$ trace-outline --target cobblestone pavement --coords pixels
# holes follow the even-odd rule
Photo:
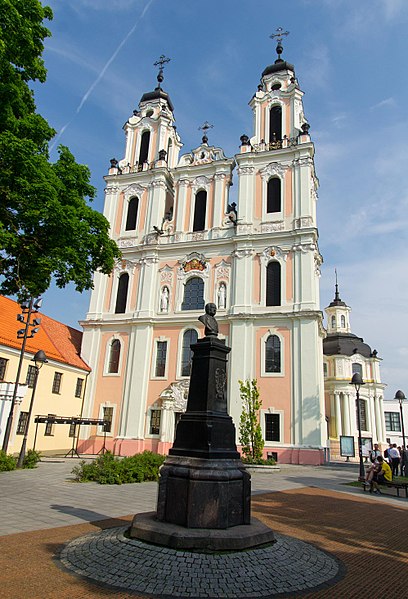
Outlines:
[[[337,558],[346,567],[346,576],[333,586],[301,595],[309,599],[350,599],[369,595],[371,599],[405,599],[408,595],[408,536],[407,499],[367,496],[359,488],[343,487],[341,483],[356,477],[357,470],[285,466],[280,473],[253,475],[252,511],[254,515],[278,533],[309,543]],[[33,471],[0,473],[0,524],[3,534],[0,538],[0,599],[96,599],[113,596],[117,599],[145,598],[149,594],[126,591],[91,582],[62,568],[59,556],[65,545],[75,539],[99,530],[127,526],[135,513],[154,509],[156,500],[156,483],[108,487],[92,484],[74,485],[70,472],[75,461],[49,461]],[[280,570],[273,561],[263,570],[278,575]],[[287,596],[300,596],[298,591]],[[234,588],[235,580],[227,589]]]
[[[121,527],[94,533],[75,539],[64,548],[61,554],[61,561],[69,569],[90,579],[124,589],[150,594],[162,598],[220,598],[233,599],[266,598],[286,593],[293,594],[297,592],[323,586],[340,578],[341,566],[335,558],[307,543],[286,536],[276,535],[276,543],[268,547],[238,552],[211,555],[189,551],[182,551],[149,545],[138,540],[125,538],[124,533],[127,528]]]

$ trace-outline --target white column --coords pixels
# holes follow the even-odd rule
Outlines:
[[[369,411],[370,422],[369,424],[373,442],[374,444],[374,439],[376,435],[376,424],[374,408],[374,396],[370,393],[367,400],[368,401]]]
[[[229,345],[234,348],[239,348],[239,351],[232,351],[229,357],[228,374],[229,378],[228,383],[228,401],[229,399],[228,411],[235,423],[237,435],[239,431],[239,424],[242,408],[238,380],[253,380],[255,373],[255,361],[254,334],[253,321],[250,319],[240,318],[240,320],[231,320]]]
[[[150,317],[154,316],[155,310],[157,303],[157,286],[158,282],[157,269],[158,258],[156,252],[152,252],[151,254],[146,256],[141,259],[140,275],[138,289],[138,295],[135,316],[137,318]]]
[[[383,397],[381,396],[379,397],[380,419],[381,440],[384,443],[386,439],[386,434],[384,416]]]
[[[342,418],[341,409],[340,398],[340,394],[339,392],[335,392],[334,396],[335,406],[336,428],[336,437],[339,438],[342,434]]]
[[[189,186],[189,182],[187,179],[179,180],[178,189],[177,201],[176,212],[176,231],[180,232],[184,230],[184,222],[186,210],[186,203],[187,191]]]
[[[234,287],[231,291],[231,297],[232,311],[234,314],[241,313],[252,313],[252,284],[247,284],[253,280],[253,251],[251,247],[246,245],[241,247],[233,252],[233,263],[234,275],[232,279]]]
[[[343,431],[346,436],[348,436],[352,435],[352,428],[350,418],[350,402],[352,401],[349,393],[345,393],[344,395],[343,393],[344,401],[344,418],[345,430]]]
[[[160,229],[163,220],[165,207],[167,185],[164,180],[154,180],[149,188],[148,205],[146,224],[146,233],[152,233],[154,225]]]
[[[334,393],[330,391],[330,437],[335,438],[337,429],[336,426],[335,403],[334,400]]]
[[[238,215],[238,219],[240,224],[252,224],[253,220],[253,211],[255,192],[255,167],[248,165],[243,165],[238,168],[239,186]],[[239,226],[238,231],[239,233]]]
[[[373,400],[374,404],[375,422],[375,435],[373,439],[373,441],[379,443],[383,441],[382,427],[381,422],[379,402],[379,398],[378,396],[374,396]]]

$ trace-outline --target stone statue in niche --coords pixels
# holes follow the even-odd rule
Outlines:
[[[168,311],[169,303],[169,290],[167,286],[164,286],[162,289],[160,299],[160,311],[162,312],[166,312]]]
[[[217,296],[218,294],[218,309],[225,309],[226,307],[226,285],[222,282],[219,286]]]
[[[205,314],[199,317],[198,320],[204,324],[205,328],[205,337],[218,337],[218,323],[215,316],[217,309],[215,303],[208,303],[205,307]]]

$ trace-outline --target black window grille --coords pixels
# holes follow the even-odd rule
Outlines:
[[[279,177],[273,177],[269,179],[267,186],[267,213],[275,213],[281,211],[281,181]]]
[[[196,194],[195,201],[195,206],[193,226],[193,231],[203,231],[205,228],[206,206],[207,200],[207,191],[201,190]]]
[[[52,393],[59,394],[61,389],[62,377],[62,373],[56,372],[55,371],[52,389]]]
[[[117,339],[112,341],[110,348],[109,360],[108,369],[108,373],[118,373],[119,367],[119,363],[121,347],[121,342]]]
[[[129,279],[129,273],[124,273],[120,275],[118,285],[117,296],[116,300],[115,313],[125,313],[126,311],[127,298]]]
[[[281,372],[281,345],[279,337],[276,335],[271,335],[266,339],[265,356],[265,373],[277,373]]]
[[[0,380],[4,380],[7,367],[8,359],[2,358],[0,358]]]
[[[190,346],[196,343],[198,338],[197,330],[193,329],[189,329],[184,332],[183,338],[182,350],[181,371],[181,376],[190,376],[191,370],[192,357],[193,353]]]
[[[280,414],[265,414],[265,440],[267,441],[280,442]]]
[[[167,341],[157,341],[156,361],[155,376],[158,377],[164,377],[165,375],[166,362],[167,348]]]
[[[143,164],[143,163],[148,161],[148,157],[150,138],[150,132],[148,131],[144,131],[142,135],[140,147],[139,158],[139,164]]]
[[[204,308],[204,283],[202,279],[198,277],[193,277],[188,280],[185,285],[184,292],[184,297],[183,302],[181,308],[183,310],[199,310]]]
[[[151,410],[150,421],[150,434],[155,435],[156,435],[160,434],[161,412],[161,410]]]
[[[26,384],[29,388],[33,388],[34,387],[35,379],[37,374],[37,370],[36,366],[30,365],[28,367],[26,379]]]
[[[266,289],[266,306],[281,306],[281,267],[279,262],[275,261],[271,261],[267,266]]]
[[[16,432],[17,435],[24,435],[25,433],[26,428],[28,420],[28,412],[20,412],[20,414]]]
[[[53,421],[51,419],[51,421],[46,423],[45,431],[44,432],[44,436],[52,436],[54,435],[54,431],[55,425]],[[56,415],[54,414],[48,414],[48,418],[52,419],[53,417],[54,419]]]
[[[138,210],[139,201],[138,197],[134,197],[129,200],[128,206],[127,217],[125,229],[127,231],[136,229],[136,226]]]
[[[270,137],[269,141],[272,142],[277,141],[282,139],[282,110],[280,106],[273,106],[270,110]]]
[[[385,420],[386,431],[393,432],[393,431],[398,432],[402,431],[401,430],[401,425],[400,414],[397,412],[384,412]]]
[[[82,394],[83,384],[84,380],[81,378],[77,378],[76,386],[75,391],[75,397],[80,398],[81,398]]]

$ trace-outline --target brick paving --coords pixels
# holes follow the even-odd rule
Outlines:
[[[372,599],[403,599],[408,596],[408,524],[406,500],[392,500],[384,501],[382,497],[368,498],[361,495],[341,493],[325,489],[305,487],[291,490],[254,496],[252,501],[253,513],[277,532],[312,544],[317,548],[330,553],[342,562],[346,570],[345,576],[334,586],[301,595],[306,598],[341,599],[368,596]],[[59,556],[67,542],[99,530],[126,525],[132,519],[131,515],[122,518],[7,535],[0,538],[0,599],[94,598],[115,596],[120,599],[150,596],[148,592],[142,595],[98,585],[68,572],[62,568]],[[218,597],[228,596],[227,592],[238,585],[236,580],[225,580],[221,582],[225,584],[225,594],[219,593]],[[279,565],[272,561],[268,567],[278,575]],[[288,597],[299,596],[299,592],[289,593]],[[162,567],[162,576],[166,579],[166,569]],[[263,580],[262,574],[258,573],[257,580]]]

